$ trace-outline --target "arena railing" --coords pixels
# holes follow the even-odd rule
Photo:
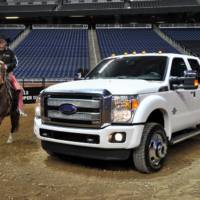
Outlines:
[[[73,78],[64,78],[66,79],[60,78],[62,79],[56,78],[36,78],[24,79],[18,78],[20,79],[17,79],[20,84],[21,84],[23,88],[28,87],[41,87],[45,88],[50,85],[52,85],[58,83],[73,81],[75,79]]]
[[[161,28],[200,28],[200,23],[189,24],[183,23],[179,23],[181,24],[161,24],[160,23],[159,28],[163,29]]]
[[[111,1],[103,0],[96,0],[94,3],[94,0],[81,0],[83,1],[77,0],[66,0],[68,1],[64,1],[63,4],[63,5],[72,4],[80,4],[84,3],[82,4],[87,3],[91,3],[95,4],[102,3],[115,3],[124,2],[124,0],[109,0]]]
[[[22,5],[46,5],[44,4],[50,5],[54,5],[58,4],[58,0],[39,0],[41,1],[37,0],[31,0],[33,1],[27,0],[19,0],[21,1],[17,0],[7,0],[7,4],[10,5],[17,5],[15,6]]]
[[[0,24],[0,29],[25,29],[26,28],[25,25],[21,24]]]
[[[80,29],[88,29],[88,25],[86,24],[34,24],[33,26],[32,24],[32,29],[77,29],[75,28]]]
[[[96,29],[104,29],[104,28],[106,29],[113,28],[111,29],[116,28],[122,28],[120,29],[127,28],[125,29],[129,28],[131,29],[134,28],[140,29],[139,28],[143,29],[148,28],[146,29],[151,29],[152,27],[152,25],[150,24],[142,24],[133,23],[129,24],[98,24],[96,25]]]

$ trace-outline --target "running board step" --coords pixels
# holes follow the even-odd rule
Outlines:
[[[179,135],[172,137],[172,141],[171,139],[170,144],[176,144],[188,139],[198,135],[200,135],[200,129],[196,130],[194,130],[187,133],[183,133]]]

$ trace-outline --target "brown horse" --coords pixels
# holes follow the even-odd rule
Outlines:
[[[0,63],[0,125],[5,117],[10,115],[11,123],[11,131],[7,141],[7,143],[12,143],[13,141],[13,133],[17,131],[19,126],[19,120],[18,101],[18,92],[14,91],[14,90],[11,86],[10,82],[9,81],[7,77],[6,79],[6,70],[4,65],[1,61]]]

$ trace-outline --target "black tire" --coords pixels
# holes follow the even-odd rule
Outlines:
[[[156,123],[147,123],[144,128],[141,143],[139,147],[137,149],[133,150],[133,161],[136,169],[141,172],[146,173],[150,173],[158,171],[163,167],[163,163],[167,155],[167,149],[168,141],[165,132],[163,128],[160,124]]]

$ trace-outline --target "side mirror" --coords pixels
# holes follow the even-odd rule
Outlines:
[[[87,74],[88,74],[88,71],[86,67],[86,69],[82,68],[78,69],[78,72],[75,74],[74,79],[75,80],[84,80],[85,79]]]
[[[172,90],[183,89],[188,90],[197,89],[198,87],[198,78],[197,73],[196,71],[188,70],[184,72],[184,76],[182,77],[171,77],[169,83],[170,81],[170,87]]]

